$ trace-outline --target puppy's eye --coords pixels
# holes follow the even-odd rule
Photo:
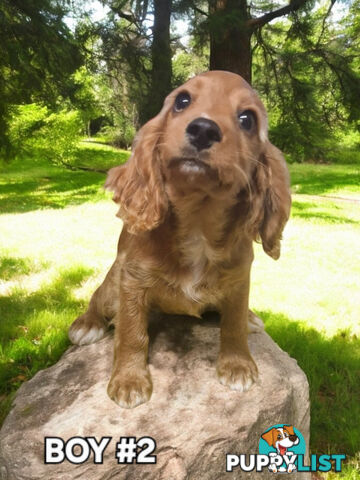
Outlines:
[[[191,98],[189,94],[187,92],[183,92],[178,94],[175,100],[174,106],[174,110],[177,112],[179,112],[183,110],[189,106],[191,102]]]
[[[251,131],[254,127],[256,124],[256,117],[254,113],[250,110],[246,110],[238,114],[239,123],[241,128],[246,131]]]

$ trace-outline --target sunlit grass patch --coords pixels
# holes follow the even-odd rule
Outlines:
[[[289,166],[291,175],[292,193],[314,195],[337,196],[343,196],[350,198],[360,199],[360,192],[359,188],[360,182],[360,163],[351,165],[329,165],[307,164],[293,164]]]
[[[252,276],[250,301],[253,307],[265,311],[270,307],[292,319],[305,319],[308,325],[330,335],[335,334],[338,329],[349,329],[356,334],[360,334],[360,297],[358,293],[360,281],[360,263],[358,246],[360,235],[360,211],[354,217],[355,223],[327,222],[322,218],[298,218],[295,214],[286,226],[283,238],[281,258],[276,262],[264,254],[260,245],[256,245]],[[349,213],[345,207],[341,211],[344,218],[348,218]],[[331,215],[340,215],[339,211],[331,210]]]

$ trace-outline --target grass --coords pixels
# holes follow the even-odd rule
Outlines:
[[[320,165],[294,164],[290,166],[294,193],[292,217],[285,231],[281,258],[277,263],[265,255],[258,244],[252,275],[251,306],[265,321],[266,329],[279,345],[297,360],[309,379],[311,400],[311,448],[314,453],[345,453],[351,457],[341,477],[351,480],[359,478],[360,412],[360,298],[358,292],[360,281],[360,265],[358,253],[360,230],[360,169],[358,165]],[[24,159],[3,168],[0,176],[0,423],[9,410],[13,394],[22,382],[32,377],[37,371],[54,363],[69,345],[66,330],[74,318],[83,311],[91,294],[100,282],[114,259],[121,222],[115,218],[116,207],[102,188],[105,176],[98,173],[65,170],[38,160]],[[82,143],[77,159],[78,164],[103,169],[124,162],[129,153],[94,143]]]
[[[331,165],[301,164],[291,164],[292,189],[294,193],[300,194],[344,197],[350,199],[360,199],[360,162],[348,165]]]
[[[105,175],[93,172],[74,171],[60,168],[54,165],[50,165],[40,159],[21,159],[0,171],[0,212],[7,213],[22,213],[42,209],[61,209],[71,205],[80,205],[87,202],[97,202],[104,198],[103,184]],[[112,166],[125,162],[129,155],[128,152],[116,150],[108,146],[83,142],[80,146],[76,163],[82,166],[90,166],[95,169],[108,169]]]

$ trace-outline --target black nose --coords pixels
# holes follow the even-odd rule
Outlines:
[[[295,442],[296,441],[298,437],[295,435],[290,435],[289,437],[290,441]]]
[[[220,129],[217,124],[213,121],[205,118],[199,117],[191,122],[186,128],[186,132],[189,140],[192,145],[196,147],[198,151],[210,148],[214,142],[220,142],[222,137]]]

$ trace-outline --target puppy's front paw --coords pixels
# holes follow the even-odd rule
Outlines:
[[[230,388],[230,389],[242,392],[247,391],[256,380],[258,376],[258,371],[256,365],[251,357],[247,358],[239,356],[233,356],[220,355],[217,364],[217,373],[220,383]]]
[[[131,374],[124,372],[118,373],[120,372],[113,373],[109,383],[107,391],[110,398],[123,408],[133,408],[141,404],[146,402],[150,399],[152,392],[152,384],[151,377],[148,371],[144,370],[143,372],[131,373]]]
[[[107,328],[105,321],[87,312],[76,319],[72,324],[69,329],[68,335],[70,340],[73,344],[80,345],[87,345],[95,342],[103,338],[106,332]]]

